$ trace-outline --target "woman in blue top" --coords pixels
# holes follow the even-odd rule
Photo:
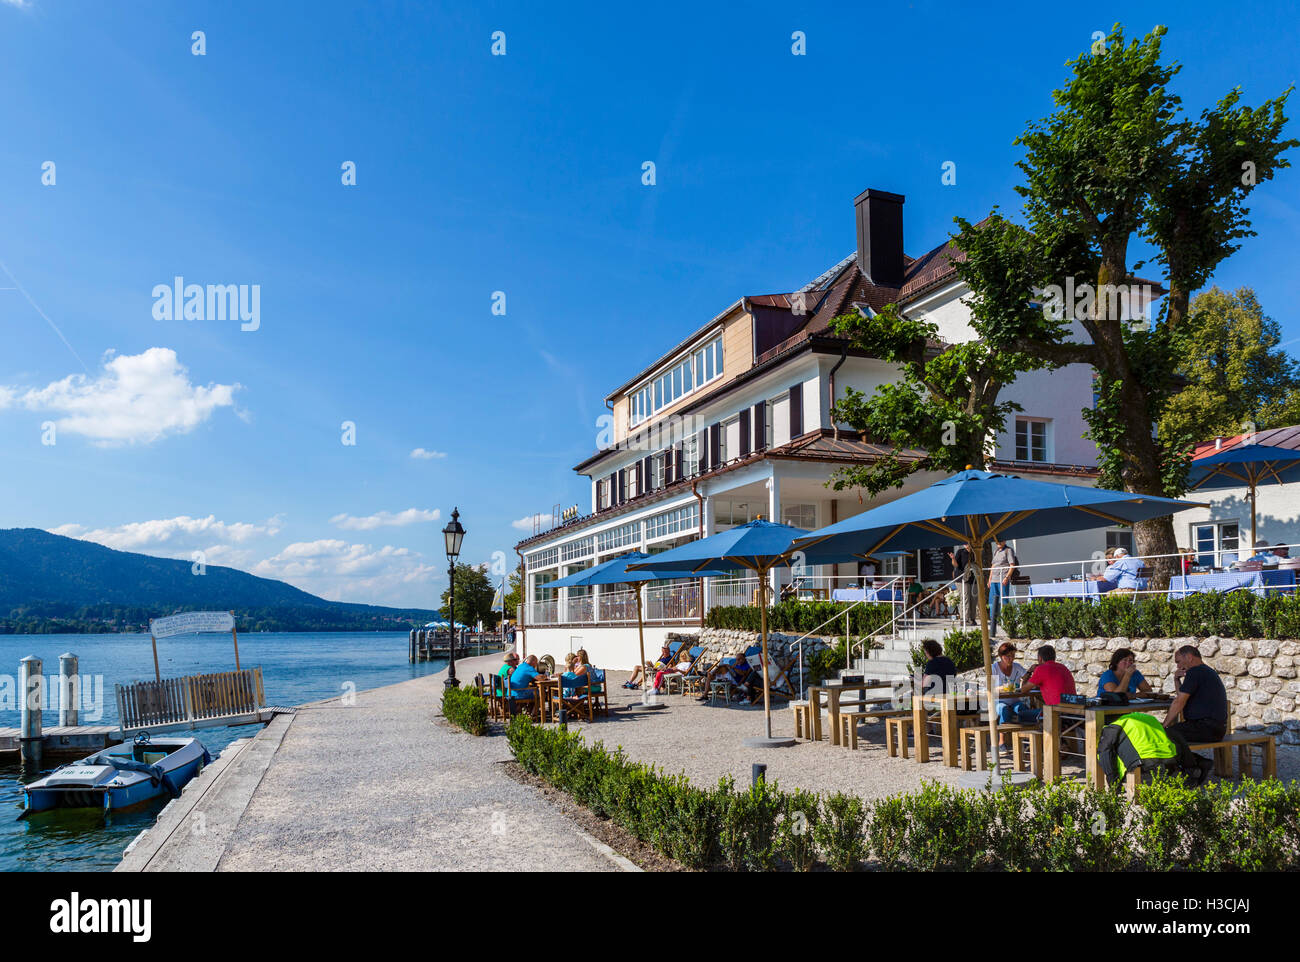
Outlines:
[[[1098,688],[1098,695],[1108,692],[1118,692],[1151,694],[1152,688],[1135,666],[1135,654],[1131,649],[1121,648],[1112,653],[1108,670],[1100,676]]]

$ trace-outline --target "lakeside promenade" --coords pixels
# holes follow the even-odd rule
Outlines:
[[[477,738],[452,729],[438,717],[444,672],[356,694],[354,705],[335,698],[302,706],[294,716],[280,716],[253,737],[233,744],[163,812],[155,826],[132,846],[115,871],[616,871],[631,865],[612,855],[531,788],[511,779],[498,763],[512,757],[504,736]],[[462,660],[457,667],[461,679],[500,665],[500,655]]]

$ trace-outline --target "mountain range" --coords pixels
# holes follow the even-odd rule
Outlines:
[[[328,601],[280,581],[259,577],[228,567],[209,565],[201,576],[194,573],[190,562],[127,552],[33,528],[0,529],[0,620],[10,632],[139,630],[151,618],[188,610],[234,610],[240,630],[352,630],[405,629],[431,620],[436,612],[419,609],[401,609]]]

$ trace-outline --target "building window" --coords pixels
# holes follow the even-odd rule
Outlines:
[[[1235,522],[1225,522],[1196,525],[1192,526],[1192,537],[1198,564],[1204,567],[1222,567],[1239,560],[1239,524]]]
[[[653,456],[652,461],[652,467],[653,487],[657,490],[662,489],[665,485],[665,481],[666,459],[671,456],[671,452],[661,452]]]
[[[1106,542],[1105,546],[1107,550],[1123,547],[1130,555],[1134,554],[1134,544],[1133,533],[1131,529],[1118,529],[1105,531]]]
[[[1017,418],[1016,423],[1016,446],[1015,461],[1047,463],[1050,459],[1049,450],[1049,421]]]
[[[722,336],[720,335],[682,360],[667,371],[629,395],[629,414],[630,426],[634,426],[646,420],[659,411],[674,404],[680,399],[721,376],[723,368],[723,351]]]
[[[816,530],[816,504],[789,504],[782,506],[782,523],[807,530]]]
[[[698,436],[693,435],[683,440],[683,472],[685,477],[692,477],[698,473],[699,465]]]

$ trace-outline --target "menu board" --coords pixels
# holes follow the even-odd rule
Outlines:
[[[945,583],[952,580],[955,573],[952,563],[948,556],[949,548],[924,548],[919,550],[920,558],[920,580],[925,583],[938,582]]]

